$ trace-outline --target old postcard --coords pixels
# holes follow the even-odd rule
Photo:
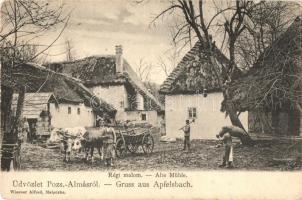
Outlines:
[[[1,150],[0,197],[4,199],[302,199],[302,24],[302,4],[298,1],[168,0],[2,0],[1,5],[0,39],[1,81]]]

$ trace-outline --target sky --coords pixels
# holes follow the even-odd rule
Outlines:
[[[185,53],[189,50],[190,46],[183,48],[179,55],[173,58],[174,62],[168,59],[175,50],[172,40],[171,33],[171,28],[179,18],[176,13],[168,13],[163,17],[159,18],[155,23],[151,23],[157,15],[170,6],[170,0],[145,0],[139,4],[135,3],[136,0],[38,0],[48,2],[56,6],[64,5],[63,15],[70,13],[70,17],[67,26],[61,36],[48,50],[46,60],[48,62],[62,61],[66,60],[66,40],[70,41],[72,48],[73,57],[80,59],[89,56],[115,54],[115,45],[123,45],[123,55],[135,71],[138,70],[141,60],[143,60],[143,65],[152,65],[150,76],[150,81],[160,84],[164,81],[167,76],[163,70],[159,67],[158,63],[163,59],[170,72],[181,59]],[[47,45],[52,43],[58,36],[62,26],[33,41],[37,44]],[[205,2],[205,17],[214,15],[216,10],[210,0]],[[215,0],[221,4],[223,0]]]
[[[170,28],[177,20],[177,16],[168,14],[163,18],[159,18],[156,22],[157,23],[150,25],[155,16],[165,9],[170,5],[170,0],[144,0],[144,2],[138,5],[134,2],[139,0],[43,0],[58,5],[64,4],[64,9],[63,16],[70,12],[70,18],[66,28],[61,36],[47,52],[48,55],[46,60],[50,62],[66,60],[66,40],[71,41],[72,51],[76,59],[80,59],[89,56],[115,54],[115,45],[123,45],[123,55],[135,71],[137,71],[141,59],[145,65],[149,64],[153,66],[150,75],[150,80],[159,84],[165,80],[166,74],[158,67],[159,57],[164,58],[170,56],[173,51],[173,46]],[[57,29],[38,39],[36,43],[46,45],[52,43],[59,33],[61,29],[59,26]],[[204,18],[211,18],[215,13],[217,8],[214,8],[213,1],[209,0],[205,2]],[[183,55],[190,49],[188,45],[175,59],[175,63],[179,62]],[[173,63],[165,58],[165,63],[169,68],[173,68]],[[227,1],[222,0],[215,0],[222,8]],[[212,32],[213,36],[219,43],[219,33]]]
[[[60,38],[48,52],[51,55],[47,57],[47,61],[60,61],[66,59],[66,55],[63,53],[66,49],[65,41],[70,39],[73,50],[74,56],[79,59],[87,56],[98,55],[115,54],[115,45],[123,45],[123,57],[128,61],[134,70],[138,68],[141,58],[145,64],[151,64],[156,65],[159,56],[164,56],[169,49],[173,48],[168,28],[171,21],[168,16],[166,18],[157,20],[156,25],[149,26],[151,22],[160,11],[167,7],[168,1],[155,0],[137,5],[131,0],[79,0],[75,1],[69,0],[61,0],[65,8],[65,13],[71,11],[70,19],[66,28]],[[166,77],[164,72],[159,67],[153,67],[152,72],[150,76],[150,80],[159,84],[163,82]],[[41,42],[45,43],[50,42],[57,36],[58,31],[50,33]]]
[[[170,70],[179,62],[185,53],[189,50],[189,46],[185,47],[175,59],[174,63],[167,58],[175,51],[172,40],[171,33],[171,27],[178,18],[170,13],[160,18],[154,23],[150,24],[156,16],[170,5],[170,0],[146,0],[142,3],[136,5],[135,0],[45,0],[57,5],[64,4],[64,15],[70,12],[70,18],[68,24],[63,33],[51,48],[47,52],[48,55],[46,59],[48,62],[61,61],[66,60],[66,40],[71,41],[72,51],[76,59],[80,59],[89,56],[115,54],[115,45],[123,45],[123,56],[136,72],[139,67],[141,59],[144,65],[152,65],[150,76],[150,81],[160,84],[164,81],[167,76],[163,70],[158,65],[160,58],[163,60]],[[51,31],[43,37],[40,37],[36,43],[41,43],[46,45],[52,43],[61,30],[59,26],[56,31]],[[213,7],[209,6],[205,11],[207,13],[213,11]]]

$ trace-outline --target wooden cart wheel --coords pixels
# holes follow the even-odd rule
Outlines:
[[[153,152],[154,144],[154,140],[152,135],[151,134],[147,134],[143,137],[142,144],[142,148],[144,152],[144,153],[149,154]]]
[[[127,148],[129,152],[134,153],[138,150],[138,145],[134,144],[131,144],[131,143],[127,145]]]
[[[116,150],[115,148],[116,156],[119,158],[124,158],[126,153],[126,148],[124,142],[122,138],[118,138],[116,144]]]

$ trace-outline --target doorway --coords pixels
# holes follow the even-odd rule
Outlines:
[[[36,140],[37,124],[37,119],[35,118],[30,118],[28,119],[27,119],[29,126],[29,132],[27,138],[28,138],[28,142],[32,142],[35,138]]]

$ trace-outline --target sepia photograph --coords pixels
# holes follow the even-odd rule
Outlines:
[[[182,188],[199,187],[183,178],[191,178],[184,172],[211,173],[271,172],[302,173],[302,3],[298,1],[232,0],[36,0],[2,0],[0,18],[1,99],[1,174],[9,177],[16,173],[61,172],[99,172],[106,173],[107,178],[141,179],[146,178],[169,178],[174,181],[152,184],[153,188]],[[82,187],[118,187],[150,187],[143,184],[114,182],[112,186],[106,183],[95,181]],[[38,183],[15,181],[8,184],[14,187],[40,187]],[[75,187],[76,183],[65,183],[66,188]],[[51,182],[47,181],[47,187],[55,187]]]

